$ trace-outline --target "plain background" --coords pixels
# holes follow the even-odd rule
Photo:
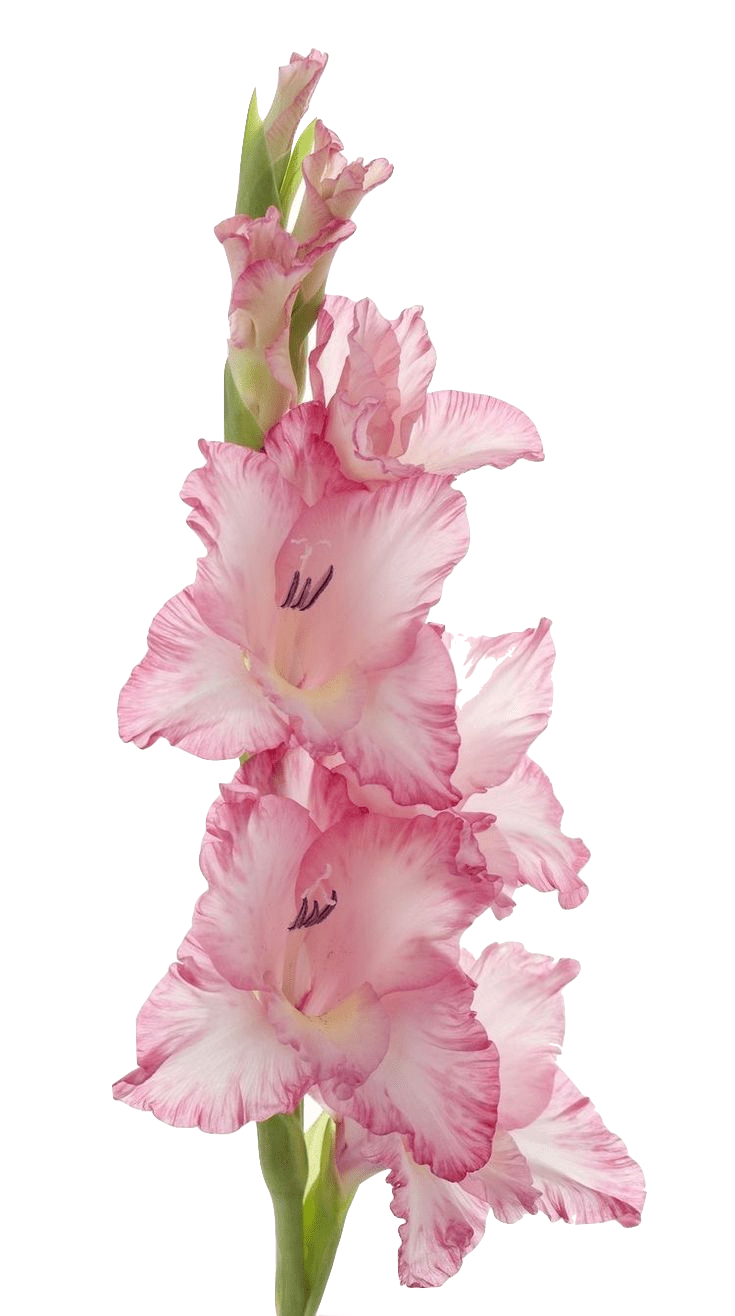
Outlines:
[[[439,357],[435,385],[496,394],[526,409],[543,434],[547,462],[466,477],[473,546],[448,586],[438,617],[456,628],[495,634],[552,618],[558,651],[554,718],[536,750],[566,808],[565,826],[590,844],[589,902],[567,914],[550,897],[525,892],[510,923],[477,925],[469,944],[516,937],[533,950],[579,957],[584,971],[570,988],[564,1066],[645,1167],[651,1192],[641,1228],[571,1228],[536,1217],[510,1228],[494,1223],[457,1278],[438,1291],[399,1290],[395,1273],[397,1228],[381,1178],[360,1190],[321,1311],[336,1316],[545,1311],[547,1316],[727,1309],[722,1255],[730,1248],[732,803],[729,776],[732,682],[727,526],[732,504],[732,296],[727,7],[709,3],[453,3],[437,9],[386,1],[194,5],[132,0],[125,5],[28,6],[10,16],[3,59],[4,294],[5,796],[5,1179],[11,1222],[8,1312],[106,1316],[271,1311],[272,1225],[251,1128],[226,1139],[172,1129],[110,1101],[109,1083],[134,1065],[134,1014],[175,953],[201,885],[196,859],[206,808],[230,767],[198,761],[161,743],[144,755],[117,742],[114,705],[156,608],[192,577],[196,545],[176,495],[202,437],[219,438],[228,275],[212,226],[232,212],[243,120],[253,83],[267,107],[279,64],[314,44],[331,57],[312,109],[343,137],[348,155],[389,156],[396,174],[358,210],[358,230],[334,263],[330,290],[374,299],[386,315],[421,301]]]

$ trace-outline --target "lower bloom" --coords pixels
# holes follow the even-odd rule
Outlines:
[[[290,750],[271,766],[278,793],[261,794],[242,769],[210,810],[200,863],[208,884],[178,958],[142,1008],[138,1021],[138,1068],[114,1085],[114,1096],[173,1125],[223,1132],[294,1109],[306,1092],[319,1084],[335,1108],[356,1116],[375,1134],[399,1133],[415,1160],[453,1181],[484,1164],[490,1154],[497,1104],[497,1053],[472,1011],[473,984],[459,962],[459,935],[488,904],[489,892],[468,827],[451,814],[403,819],[373,816],[351,805],[342,778],[310,760],[302,750]]]
[[[625,1226],[638,1225],[645,1196],[643,1175],[620,1139],[606,1128],[594,1107],[556,1065],[564,1033],[564,1014],[561,990],[579,970],[577,962],[531,954],[516,942],[489,946],[475,962],[463,951],[463,965],[477,984],[473,1003],[477,1015],[497,1047],[500,1059],[500,1094],[492,1152],[486,1164],[457,1182],[450,1182],[415,1161],[405,1140],[398,1136],[378,1137],[355,1120],[343,1120],[338,1129],[337,1167],[348,1190],[374,1173],[387,1169],[393,1192],[392,1211],[404,1220],[400,1228],[399,1279],[410,1287],[438,1286],[457,1272],[465,1255],[481,1240],[489,1210],[504,1224],[541,1211],[550,1219],[589,1224],[613,1219]]]

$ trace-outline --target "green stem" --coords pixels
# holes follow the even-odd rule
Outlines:
[[[308,1295],[304,1252],[303,1199],[308,1170],[307,1158],[302,1125],[302,1112],[300,1107],[294,1114],[277,1116],[258,1124],[258,1140],[260,1160],[264,1178],[272,1198],[276,1232],[276,1265],[275,1302],[277,1316],[304,1316]]]

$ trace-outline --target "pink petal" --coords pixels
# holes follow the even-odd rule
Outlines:
[[[200,951],[192,959],[192,943],[188,938],[179,952],[184,962],[173,965],[143,1007],[138,1018],[138,1068],[113,1086],[114,1097],[140,1110],[149,1110],[166,1123],[181,1127],[197,1127],[212,1133],[232,1133],[249,1120],[264,1120],[277,1113],[294,1109],[311,1083],[308,1066],[292,1047],[281,1045],[263,1008],[252,993],[238,991],[217,975]]]
[[[310,381],[314,398],[326,405],[336,392],[349,351],[348,337],[355,325],[355,313],[356,303],[346,297],[326,294],[318,316],[316,328],[316,344],[309,358]]]
[[[249,796],[270,794],[281,795],[296,802],[307,811],[316,827],[322,832],[348,816],[356,816],[365,811],[351,801],[345,779],[340,773],[330,770],[315,760],[301,747],[280,748],[251,756],[238,771],[230,785],[222,788],[223,798],[230,799],[241,794]]]
[[[557,1071],[553,1095],[547,1109],[530,1127],[515,1131],[513,1136],[530,1167],[536,1187],[541,1191],[540,1208],[551,1219],[580,1224],[616,1220],[624,1226],[633,1226],[639,1223],[645,1196],[644,1179],[639,1166],[630,1158],[622,1141],[605,1127],[592,1104],[561,1071]]]
[[[404,460],[432,472],[455,475],[487,464],[503,469],[520,458],[538,461],[543,459],[542,445],[536,427],[524,413],[509,404],[494,398],[450,390],[428,394],[425,408],[412,429]]]
[[[577,875],[589,858],[589,851],[581,840],[568,838],[561,830],[562,808],[554,794],[549,780],[537,764],[525,757],[505,782],[476,798],[497,814],[496,836],[492,837],[486,831],[478,841],[487,859],[489,872],[499,871],[491,865],[498,853],[497,842],[502,841],[514,858],[515,875],[507,869],[501,875],[507,879],[528,884],[543,892],[557,890],[561,907],[569,909],[580,905],[588,894],[588,887]]]
[[[307,505],[311,506],[326,494],[345,491],[351,487],[343,475],[334,449],[324,436],[326,417],[325,409],[317,402],[308,402],[288,411],[267,434],[264,447],[266,455],[285,479],[294,486]]]
[[[280,744],[288,732],[285,717],[267,700],[246,669],[239,647],[211,631],[201,618],[191,587],[172,598],[154,618],[148,637],[148,652],[122,689],[118,708],[120,735],[124,741],[132,741],[145,749],[161,736],[192,753],[208,759],[222,759]]]
[[[479,1242],[484,1234],[488,1206],[472,1191],[467,1191],[474,1175],[458,1184],[438,1177],[425,1166],[417,1165],[401,1141],[395,1139],[399,1149],[392,1159],[389,1181],[393,1190],[391,1211],[405,1222],[398,1228],[401,1241],[398,1257],[398,1270],[400,1283],[416,1289],[439,1286],[458,1272],[464,1258]]]
[[[440,595],[443,579],[467,551],[468,533],[464,499],[441,477],[421,476],[376,490],[330,495],[306,510],[293,526],[277,562],[277,597],[284,598],[297,571],[317,582],[333,567],[333,579],[312,609],[289,614],[294,618],[290,666],[278,668],[294,687],[320,686],[353,663],[362,670],[388,667],[410,656],[421,621]]]
[[[367,983],[328,1011],[315,1015],[297,1010],[282,994],[268,993],[264,1002],[266,1011],[280,1041],[294,1048],[308,1065],[314,1083],[333,1082],[340,1091],[350,1093],[372,1073],[385,1055],[389,1043],[390,1021],[375,991]]]
[[[486,905],[486,887],[457,865],[463,841],[462,821],[445,812],[437,817],[389,818],[367,814],[345,819],[315,840],[303,861],[295,893],[297,902],[323,885],[324,893],[336,892],[336,906],[325,922],[310,928],[305,950],[310,968],[311,993],[301,1007],[311,1013],[322,1013],[368,982],[378,994],[423,986],[444,977],[457,952],[459,936]]]
[[[451,641],[451,652],[457,673],[459,692],[458,728],[461,740],[459,761],[454,777],[454,785],[466,796],[497,786],[508,778],[532,742],[545,728],[551,711],[552,693],[551,672],[554,659],[554,647],[549,632],[550,622],[543,618],[536,629],[498,637],[461,640],[456,638]]]
[[[510,942],[488,946],[468,972],[477,984],[473,1006],[481,1022],[500,1053],[501,1094],[498,1115],[499,1128],[514,1130],[528,1124],[544,1110],[551,1096],[556,1074],[556,1060],[564,1037],[564,1008],[560,990],[580,972],[577,961],[563,959],[555,963],[551,957],[532,954],[519,944]]]
[[[414,991],[400,991],[384,997],[382,1003],[391,1018],[391,1038],[388,1052],[376,1070],[349,1099],[332,1085],[323,1087],[328,1105],[377,1134],[402,1132],[415,1162],[428,1166],[440,1177],[455,1182],[487,1162],[490,1155],[499,1093],[497,1052],[471,1011],[471,985],[463,973],[453,969],[441,981]]]
[[[424,803],[439,810],[455,802],[459,796],[450,783],[459,748],[455,709],[456,687],[453,667],[437,628],[425,624],[418,632],[413,653],[400,665],[370,674],[366,698],[359,721],[339,738],[345,758],[353,765],[360,781],[384,784],[399,804]]]
[[[216,969],[234,988],[258,990],[267,987],[281,988],[288,946],[294,935],[288,930],[298,910],[297,881],[302,858],[319,833],[306,811],[291,800],[271,795],[254,799],[228,792],[225,798],[220,797],[211,808],[201,854],[201,869],[210,886],[197,903],[192,932]]]
[[[537,1214],[539,1193],[535,1187],[527,1163],[510,1134],[498,1128],[494,1137],[492,1155],[487,1164],[464,1181],[466,1187],[474,1193],[490,1207],[498,1220],[508,1224],[515,1223],[526,1214]]]
[[[187,519],[209,551],[208,557],[200,561],[195,588],[196,599],[203,615],[216,632],[258,655],[271,655],[281,614],[278,608],[283,595],[277,595],[273,564],[283,542],[305,506],[300,496],[265,454],[225,442],[202,442],[199,446],[205,458],[205,466],[194,470],[185,481],[181,497],[192,509]]]
[[[310,360],[315,396],[330,398],[326,435],[338,453],[343,471],[353,479],[371,480],[403,477],[406,473],[398,462],[413,424],[425,405],[426,392],[435,364],[435,354],[418,307],[410,308],[392,322],[383,316],[368,298],[354,304],[343,298],[329,298],[319,318],[317,345]]]
[[[279,69],[277,90],[272,104],[263,121],[268,151],[272,161],[277,162],[290,151],[297,126],[306,112],[312,95],[327,62],[327,55],[313,48],[307,57],[293,53],[289,64]]]

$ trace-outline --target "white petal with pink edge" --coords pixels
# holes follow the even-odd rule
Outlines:
[[[307,402],[288,411],[265,437],[264,452],[283,477],[294,486],[307,505],[311,506],[328,493],[347,491],[350,486],[342,472],[334,449],[324,436],[327,412],[319,402]]]
[[[499,399],[449,390],[429,394],[423,412],[414,425],[403,460],[432,472],[456,475],[487,464],[502,469],[521,458],[538,461],[543,459],[541,440],[533,423],[522,411]]]
[[[439,1286],[458,1272],[464,1258],[480,1241],[484,1233],[488,1206],[470,1187],[476,1176],[471,1175],[460,1183],[447,1181],[434,1175],[428,1167],[416,1164],[402,1140],[390,1140],[398,1143],[392,1159],[389,1180],[393,1190],[391,1211],[405,1222],[398,1228],[401,1241],[398,1257],[399,1282],[410,1287],[422,1288]]]
[[[527,884],[542,892],[556,891],[562,908],[573,909],[582,903],[588,894],[588,888],[578,874],[589,858],[589,851],[581,840],[567,837],[561,830],[563,810],[555,796],[550,782],[539,766],[529,758],[524,758],[505,782],[477,797],[475,802],[493,811],[497,816],[496,837],[481,836],[478,841],[490,867],[492,859],[485,849],[501,838],[514,857],[516,869],[513,881]],[[473,807],[471,799],[466,807]]]
[[[295,898],[317,899],[320,905],[333,889],[337,896],[331,916],[309,930],[305,951],[310,969],[311,993],[302,1008],[322,1014],[368,981],[379,995],[401,989],[422,987],[443,978],[457,953],[459,937],[487,903],[486,886],[459,868],[457,858],[463,837],[462,821],[446,812],[435,817],[391,818],[368,814],[347,818],[316,839],[302,861]]]
[[[569,959],[554,961],[551,957],[529,953],[520,943],[508,942],[489,945],[467,971],[477,984],[473,1005],[481,1022],[498,1049],[500,1056],[501,1095],[498,1116],[499,1127],[508,1130],[528,1124],[543,1111],[550,1098],[556,1075],[556,1060],[564,1037],[564,1008],[561,989],[579,973],[579,963]]]
[[[308,1064],[314,1083],[332,1082],[339,1091],[349,1094],[371,1074],[385,1055],[389,1043],[390,1021],[372,987],[367,983],[330,1010],[318,1015],[303,1012],[296,1008],[281,994],[266,994],[264,1005],[269,1018],[281,1042],[294,1048]]]
[[[206,459],[205,466],[194,470],[185,481],[181,497],[192,509],[187,519],[209,550],[208,558],[200,560],[194,592],[202,618],[219,634],[262,657],[270,656],[274,645],[282,596],[277,597],[273,564],[284,540],[304,508],[304,500],[266,455],[230,443],[201,441],[199,446]]]
[[[163,1122],[180,1127],[198,1127],[209,1133],[233,1133],[249,1120],[264,1120],[277,1113],[294,1109],[311,1083],[309,1067],[293,1048],[282,1045],[261,1004],[252,993],[238,991],[213,971],[201,954],[172,966],[143,1007],[138,1018],[138,1068],[113,1086],[113,1096],[138,1109],[150,1111]]]
[[[467,638],[453,637],[449,642],[458,680],[459,694],[458,726],[461,742],[459,761],[454,777],[454,785],[467,796],[500,784],[510,775],[532,742],[545,729],[551,712],[552,690],[551,674],[554,658],[554,646],[549,632],[551,623],[543,618],[536,629],[495,637]]]
[[[592,1104],[561,1071],[558,1071],[551,1101],[542,1115],[527,1128],[516,1130],[513,1136],[529,1165],[535,1185],[541,1192],[539,1207],[550,1219],[579,1224],[616,1220],[627,1228],[639,1223],[645,1196],[644,1178],[639,1166],[631,1159],[623,1142],[606,1128]]]
[[[515,1223],[526,1214],[536,1214],[538,1207],[539,1191],[535,1188],[527,1163],[510,1134],[498,1127],[495,1133],[491,1158],[486,1165],[463,1181],[463,1186],[474,1193],[490,1207],[498,1221],[509,1224]]]
[[[362,670],[388,667],[410,655],[420,623],[440,596],[443,580],[467,551],[469,537],[464,498],[441,477],[419,476],[369,492],[361,490],[328,496],[302,514],[293,526],[277,561],[277,595],[284,599],[295,579],[321,581],[333,568],[329,583],[313,608],[291,614],[299,620],[292,638],[292,658],[288,673],[281,664],[279,671],[297,686],[320,686],[353,662]]]
[[[213,632],[202,619],[190,586],[165,604],[153,621],[148,636],[148,652],[122,689],[118,709],[120,737],[145,749],[162,736],[174,744],[205,759],[225,759],[279,745],[287,736],[287,718],[268,700],[245,666],[239,646]]]
[[[242,796],[238,801],[230,793],[226,799],[219,798],[210,810],[201,855],[201,867],[209,888],[198,900],[191,931],[219,973],[240,990],[281,987],[290,936],[289,927],[299,910],[296,888],[302,858],[319,834],[307,811],[293,801],[270,794],[258,800]]]
[[[395,992],[381,999],[391,1019],[391,1041],[383,1062],[348,1101],[328,1083],[323,1090],[329,1106],[377,1134],[402,1132],[415,1162],[429,1166],[439,1177],[456,1182],[488,1161],[495,1127],[499,1088],[497,1052],[471,1011],[472,985],[460,970],[451,970],[444,979],[420,990]]]
[[[386,670],[371,672],[368,677],[365,701],[359,721],[341,736],[340,743],[346,760],[352,765],[360,782],[378,784],[387,788],[397,803],[407,805],[422,803],[441,810],[460,798],[450,782],[458,757],[459,743],[456,721],[456,684],[453,666],[438,629],[431,625],[425,625],[419,630],[413,652],[404,662]]]

